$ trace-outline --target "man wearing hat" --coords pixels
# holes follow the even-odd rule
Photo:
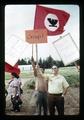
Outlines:
[[[64,115],[64,96],[66,95],[68,87],[69,87],[69,85],[65,78],[63,78],[65,77],[59,74],[59,70],[57,66],[53,66],[52,68],[52,72],[53,74],[49,77],[48,86],[48,99],[49,111],[50,115],[55,115],[55,106],[57,108],[58,114],[59,115]]]

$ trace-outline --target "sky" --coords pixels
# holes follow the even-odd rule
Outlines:
[[[6,5],[5,8],[5,43],[7,43],[8,39],[13,35],[17,36],[17,37],[25,42],[26,42],[25,39],[25,30],[33,30],[34,26],[34,21],[36,5],[34,4],[35,5],[29,4],[31,5]],[[69,4],[65,5],[63,4],[57,5],[53,4],[55,5],[49,4],[51,5],[43,4],[45,5],[40,4],[40,6],[45,6],[45,7],[57,9],[66,11],[67,12],[70,14],[70,17],[64,28],[65,31],[62,34],[54,36],[48,36],[48,43],[38,44],[38,60],[41,56],[42,59],[47,59],[45,58],[49,56],[50,55],[51,55],[53,59],[57,60],[61,60],[61,59],[58,54],[53,47],[51,43],[54,41],[55,41],[61,37],[59,36],[63,36],[67,34],[68,33],[70,33],[73,39],[78,47],[79,49],[80,43],[79,45],[80,41],[80,13],[79,15],[80,11],[78,10],[80,10],[78,5],[67,5]],[[28,47],[28,49],[21,54],[20,59],[25,58],[31,58],[32,52],[32,45],[28,43],[30,47]],[[35,48],[35,44],[34,47],[34,57],[36,57]]]

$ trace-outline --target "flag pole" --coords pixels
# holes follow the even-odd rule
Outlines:
[[[33,56],[33,43],[32,45],[32,58]]]
[[[38,47],[36,43],[36,60],[38,66]]]

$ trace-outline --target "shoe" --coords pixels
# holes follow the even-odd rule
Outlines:
[[[16,112],[20,112],[20,110],[13,110]]]

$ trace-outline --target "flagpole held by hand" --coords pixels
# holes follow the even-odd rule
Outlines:
[[[32,58],[33,56],[33,43],[32,45]]]
[[[36,60],[38,66],[38,47],[36,43]]]

